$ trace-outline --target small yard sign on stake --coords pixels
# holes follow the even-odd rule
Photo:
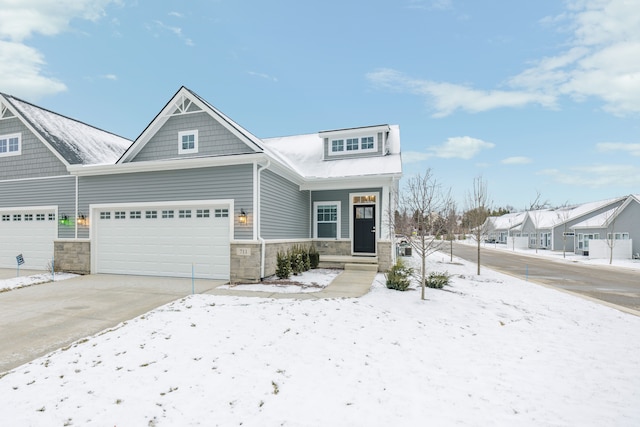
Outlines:
[[[24,264],[25,263],[24,258],[22,254],[20,254],[16,256],[17,266],[17,275],[19,278],[20,270],[20,266]]]

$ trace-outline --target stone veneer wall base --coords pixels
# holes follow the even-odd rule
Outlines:
[[[58,271],[80,274],[90,274],[91,268],[91,245],[89,239],[60,239],[54,241],[54,256],[55,270]]]

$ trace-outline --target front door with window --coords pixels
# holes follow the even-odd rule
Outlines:
[[[353,249],[354,253],[369,254],[375,254],[376,250],[375,204],[369,205],[356,205],[353,207],[354,229],[354,238]]]

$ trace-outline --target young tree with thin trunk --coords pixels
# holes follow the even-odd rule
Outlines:
[[[620,205],[612,210],[607,211],[603,214],[605,218],[604,224],[606,227],[606,242],[609,249],[609,264],[611,265],[613,260],[613,256],[614,248],[616,244],[615,234],[615,224],[618,212],[622,205]]]
[[[436,238],[444,231],[438,229],[439,219],[450,202],[450,193],[444,191],[433,175],[431,169],[427,169],[424,174],[417,175],[407,180],[401,199],[402,212],[407,212],[408,224],[412,231],[409,238],[410,244],[421,260],[420,276],[421,290],[421,299],[425,300],[426,270],[426,258],[432,253],[439,249],[441,241]]]
[[[538,253],[538,249],[540,245],[539,226],[540,219],[542,215],[542,211],[549,208],[549,204],[548,200],[542,201],[541,198],[541,193],[538,189],[536,192],[536,198],[530,204],[528,210],[530,216],[532,220],[534,226],[535,244],[534,244],[536,253]]]
[[[477,274],[480,275],[481,271],[480,265],[481,263],[481,243],[483,238],[487,233],[487,229],[488,225],[486,220],[490,212],[490,205],[486,181],[481,176],[474,178],[472,189],[469,192],[467,198],[467,212],[465,213],[471,233],[477,244]]]
[[[446,237],[450,243],[450,261],[453,262],[453,241],[455,240],[456,232],[458,228],[457,208],[456,203],[451,199],[449,203],[445,208],[444,216],[445,218],[444,226],[445,224]]]

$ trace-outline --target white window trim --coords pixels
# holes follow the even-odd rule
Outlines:
[[[187,154],[198,153],[198,130],[192,130],[188,131],[183,131],[178,133],[178,154]],[[183,149],[182,140],[183,136],[187,136],[192,134],[194,137],[194,149]]]
[[[1,152],[0,157],[5,157],[21,155],[22,153],[22,142],[21,133],[13,133],[15,134],[0,135],[0,140],[6,140],[7,148],[7,152]],[[9,139],[13,138],[18,138],[18,151],[9,151]]]
[[[313,234],[315,239],[326,240],[335,240],[341,238],[341,201],[317,201],[313,203],[313,213],[314,217],[313,224]],[[318,219],[317,210],[319,205],[336,205],[337,209],[336,237],[332,238],[318,238]]]
[[[341,137],[335,137],[329,139],[328,154],[330,156],[344,156],[353,154],[368,153],[374,153],[378,151],[378,143],[376,135],[366,134],[360,135],[352,135]],[[373,148],[363,149],[362,146],[362,138],[373,137]],[[347,140],[351,139],[357,139],[358,141],[357,148],[349,150],[347,148]],[[342,141],[342,151],[333,151],[333,141]]]

